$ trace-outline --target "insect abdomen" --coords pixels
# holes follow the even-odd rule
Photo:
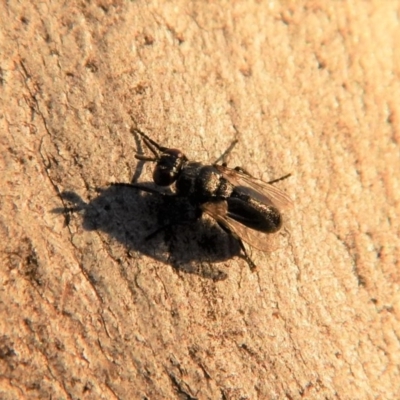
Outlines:
[[[235,194],[227,199],[228,209],[227,215],[244,225],[250,228],[261,232],[270,233],[278,232],[282,225],[282,216],[278,209],[272,205],[263,203],[258,200],[246,195],[237,196]]]

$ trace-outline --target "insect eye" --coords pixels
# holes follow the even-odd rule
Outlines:
[[[163,167],[158,165],[155,169],[153,175],[153,179],[156,184],[160,186],[168,186],[172,184],[176,179],[176,173],[175,173],[171,170],[164,169]]]
[[[186,159],[183,153],[178,150],[174,149],[167,149],[160,158],[155,168],[153,175],[153,179],[156,184],[160,186],[168,186],[175,182],[181,170],[183,163]]]

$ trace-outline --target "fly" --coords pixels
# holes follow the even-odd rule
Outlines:
[[[247,253],[244,242],[262,251],[270,251],[271,247],[267,236],[279,231],[283,224],[281,210],[292,206],[292,201],[285,193],[272,184],[287,178],[290,174],[269,182],[265,182],[252,176],[243,169],[238,167],[232,169],[227,167],[226,163],[206,165],[199,162],[191,161],[178,149],[164,147],[160,145],[138,129],[131,130],[140,136],[152,155],[135,154],[137,159],[147,162],[154,162],[153,181],[158,187],[168,187],[174,184],[175,188],[173,193],[164,192],[156,188],[147,187],[140,184],[114,183],[114,185],[131,187],[142,191],[159,194],[186,198],[196,211],[195,219],[200,218],[204,212],[214,219],[223,230],[235,238],[238,242],[246,260],[252,270],[257,267]],[[168,224],[156,230],[149,238],[173,224]],[[183,224],[192,221],[179,221]],[[232,149],[230,147],[223,157]]]

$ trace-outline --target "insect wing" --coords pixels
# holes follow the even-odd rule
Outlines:
[[[254,190],[253,196],[257,198],[264,203],[267,204],[273,203],[278,209],[284,209],[292,207],[293,203],[287,194],[276,187],[252,176],[243,172],[220,165],[213,165],[223,176],[226,179],[232,184],[236,186],[252,189]]]
[[[254,230],[229,217],[228,212],[228,206],[226,201],[219,201],[217,202],[210,202],[202,204],[201,207],[203,211],[214,219],[221,225],[244,241],[257,249],[265,252],[269,252],[274,250],[276,246],[273,246],[266,233],[257,231]]]

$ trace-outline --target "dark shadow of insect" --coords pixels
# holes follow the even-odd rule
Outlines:
[[[187,199],[170,196],[158,196],[145,192],[136,192],[129,188],[112,185],[105,189],[98,189],[98,195],[87,204],[75,192],[62,192],[62,201],[70,203],[71,207],[53,209],[54,213],[65,215],[66,224],[71,223],[71,214],[79,212],[83,217],[82,227],[89,231],[103,231],[111,238],[122,244],[127,251],[127,258],[136,258],[135,253],[145,254],[157,260],[170,265],[175,269],[217,281],[225,279],[227,274],[211,265],[229,259],[233,256],[240,254],[240,248],[236,240],[229,236],[221,234],[220,228],[210,220],[199,220],[191,224],[178,225],[183,220],[194,220],[195,211]],[[155,233],[154,227],[164,227]]]
[[[236,142],[231,145],[216,162],[210,165],[189,161],[181,151],[161,146],[137,129],[131,129],[152,153],[151,158],[140,153],[135,156],[141,163],[135,173],[135,177],[139,176],[144,162],[156,162],[153,177],[154,183],[113,183],[109,188],[99,190],[99,196],[87,204],[74,192],[63,192],[62,199],[71,203],[74,207],[52,210],[56,213],[64,213],[68,222],[71,212],[83,211],[83,228],[87,230],[102,230],[128,248],[128,253],[138,251],[181,270],[215,280],[226,279],[226,273],[212,268],[209,264],[226,260],[239,254],[246,260],[252,270],[256,268],[247,251],[243,241],[262,251],[271,251],[271,241],[267,238],[282,227],[282,215],[280,210],[289,207],[292,203],[288,196],[272,184],[288,177],[289,175],[266,183],[253,177],[240,167],[229,169],[224,161]],[[204,215],[212,218],[200,218]],[[143,231],[149,233],[143,236]]]
[[[178,215],[162,225],[148,236],[147,240],[155,238],[160,232],[169,230],[173,226],[190,224],[199,220],[204,213],[217,222],[218,226],[237,242],[244,258],[253,271],[257,268],[248,254],[244,242],[262,251],[268,251],[272,250],[268,236],[279,231],[283,222],[281,211],[292,206],[292,202],[288,196],[272,184],[291,176],[289,174],[269,182],[265,182],[252,176],[243,169],[238,167],[232,169],[227,167],[225,159],[234,146],[235,141],[230,147],[215,163],[208,165],[189,160],[180,150],[161,146],[138,129],[133,128],[132,132],[140,136],[152,155],[136,154],[136,158],[144,162],[154,162],[153,179],[155,186],[151,187],[144,183],[112,183],[113,186],[124,187],[138,191],[157,195],[165,200],[182,201],[188,205],[190,209],[186,215]]]

